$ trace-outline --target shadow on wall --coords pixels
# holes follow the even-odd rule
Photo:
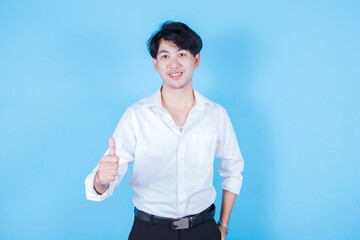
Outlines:
[[[269,134],[269,123],[267,116],[267,112],[259,97],[257,88],[264,80],[259,78],[259,72],[263,71],[260,63],[263,59],[264,53],[260,44],[250,33],[240,29],[222,33],[214,38],[214,41],[209,42],[209,59],[211,65],[217,67],[211,67],[213,79],[218,87],[214,88],[212,95],[216,97],[213,100],[226,108],[232,121],[238,140],[245,163],[243,184],[241,192],[234,207],[230,224],[234,230],[232,232],[231,237],[245,239],[265,239],[269,236],[271,231],[270,226],[271,218],[270,214],[271,202],[271,192],[273,179],[272,175],[274,168],[274,156],[273,149]],[[218,190],[217,205],[219,206],[221,198],[220,186],[216,186]],[[215,182],[221,182],[216,171],[215,173]]]

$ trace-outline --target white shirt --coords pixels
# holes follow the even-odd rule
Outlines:
[[[134,190],[133,203],[138,209],[154,215],[171,218],[175,218],[198,213],[210,206],[215,200],[216,192],[213,186],[213,164],[215,156],[220,159],[219,172],[221,177],[223,177],[222,188],[238,195],[242,184],[242,172],[244,163],[231,122],[225,109],[194,91],[196,103],[189,113],[186,121],[181,132],[176,125],[171,116],[161,104],[161,93],[159,89],[153,95],[138,102],[128,108],[123,115],[118,124],[113,135],[116,142],[116,154],[119,158],[119,164],[118,173],[106,192],[101,195],[97,194],[93,187],[93,183],[98,167],[87,177],[85,182],[87,199],[95,201],[101,201],[112,195],[127,170],[129,163],[133,161],[133,170],[129,181],[130,187]]]

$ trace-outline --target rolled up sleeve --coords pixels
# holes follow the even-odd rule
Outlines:
[[[114,181],[110,183],[109,188],[103,194],[99,194],[95,191],[94,186],[94,179],[96,174],[98,170],[98,165],[94,168],[92,172],[86,177],[85,182],[85,187],[86,199],[94,201],[102,201],[112,195],[114,191],[121,181],[125,174],[131,161],[133,161],[135,157],[136,136],[132,116],[131,109],[127,109],[127,111],[123,115],[118,124],[113,135],[116,143],[116,154],[119,158],[119,162],[118,173],[115,177]],[[103,154],[107,156],[109,149]]]
[[[225,109],[222,108],[220,115],[220,123],[219,132],[216,151],[215,156],[220,159],[219,171],[220,175],[223,179],[221,186],[223,190],[227,190],[237,195],[239,195],[241,189],[242,183],[243,178],[242,173],[244,166],[244,161],[242,156],[240,150],[234,130],[230,119]]]

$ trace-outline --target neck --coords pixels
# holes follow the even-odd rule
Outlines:
[[[165,85],[163,85],[161,89],[162,103],[163,107],[167,108],[168,107],[176,108],[181,109],[191,108],[195,103],[195,99],[192,86],[190,83],[189,85],[183,88],[179,89],[170,88]]]

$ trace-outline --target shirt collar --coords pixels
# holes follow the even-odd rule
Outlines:
[[[161,88],[154,93],[150,96],[140,101],[140,104],[145,107],[154,107],[163,108],[163,107],[161,103]],[[196,101],[194,108],[201,110],[203,109],[205,105],[213,103],[194,89],[194,94]]]

